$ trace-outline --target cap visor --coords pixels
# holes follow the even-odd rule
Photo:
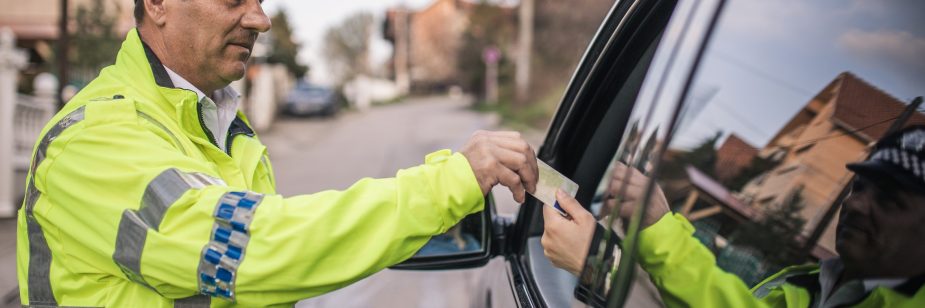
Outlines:
[[[905,170],[891,164],[884,163],[877,161],[865,161],[863,162],[847,164],[846,168],[854,172],[858,175],[876,181],[874,182],[886,181],[894,183],[899,185],[903,188],[915,190],[921,190],[925,189],[925,183],[922,183],[914,178]]]

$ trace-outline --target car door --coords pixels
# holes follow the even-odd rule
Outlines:
[[[621,1],[614,6],[589,47],[562,100],[537,157],[580,184],[576,199],[601,220],[603,239],[591,248],[581,280],[553,266],[544,255],[540,239],[543,233],[542,204],[530,197],[512,221],[494,215],[492,198],[487,199],[488,210],[479,217],[486,235],[483,249],[462,255],[439,257],[410,267],[428,268],[487,267],[472,302],[479,307],[661,307],[665,299],[678,306],[691,304],[677,294],[662,299],[659,294],[673,290],[656,290],[646,272],[638,269],[640,219],[649,208],[640,206],[628,221],[617,220],[604,205],[614,164],[622,163],[648,176],[642,205],[661,192],[679,221],[687,220],[697,244],[682,259],[718,266],[717,277],[689,277],[691,286],[700,286],[719,299],[719,293],[734,293],[744,301],[754,300],[747,289],[785,265],[813,262],[834,256],[835,236],[834,219],[853,175],[844,169],[846,163],[866,158],[870,144],[897,127],[925,123],[925,115],[906,100],[922,95],[923,70],[919,49],[925,35],[920,13],[924,2],[914,1],[845,3],[837,0],[785,3],[739,0],[693,1],[641,0]],[[686,288],[688,299],[707,300],[708,296]],[[626,188],[619,187],[614,195],[623,196]]]
[[[682,307],[693,302],[710,305],[704,298],[717,297],[712,304],[727,303],[719,293],[729,292],[755,301],[748,289],[785,266],[819,261],[836,255],[834,219],[853,177],[844,164],[865,159],[874,141],[900,127],[925,123],[925,114],[909,101],[920,101],[925,71],[920,58],[909,53],[925,36],[922,20],[916,15],[924,6],[918,1],[885,3],[824,1],[810,3],[774,3],[728,0],[677,3],[652,57],[647,68],[638,91],[623,92],[633,83],[606,83],[623,88],[610,97],[615,101],[605,109],[582,109],[595,115],[582,116],[572,107],[561,121],[559,114],[539,155],[583,185],[576,198],[604,221],[603,225],[619,234],[603,233],[621,239],[592,246],[582,278],[571,305],[653,307],[663,306],[659,294],[675,291],[666,303]],[[610,193],[609,179],[616,163],[622,163],[648,176],[642,205],[661,195],[679,219],[689,221],[697,247],[683,256],[686,263],[717,265],[716,276],[689,276],[685,290],[655,289],[646,273],[638,269],[640,221],[648,207],[640,207],[627,222],[607,216],[601,201]],[[677,12],[689,9],[691,13],[683,22]],[[572,127],[567,123],[573,112],[579,120]],[[536,223],[528,237],[542,233]],[[703,294],[694,294],[692,286],[703,286]],[[623,196],[627,187],[619,187],[614,196]],[[630,72],[628,80],[641,77]],[[621,105],[629,111],[615,111]]]
[[[605,221],[600,204],[608,182],[611,162],[617,159],[641,168],[648,168],[662,150],[658,140],[666,140],[686,89],[712,25],[721,7],[722,1],[619,1],[614,8],[589,48],[571,83],[553,120],[538,157],[578,183],[580,188],[575,199]],[[582,303],[574,296],[577,279],[565,271],[554,268],[544,255],[540,241],[543,231],[541,204],[531,198],[521,209],[513,233],[509,256],[514,294],[522,306],[560,307],[582,304],[621,306],[629,297],[636,301],[633,306],[659,305],[657,295],[641,293],[629,293],[634,282],[634,262],[631,256],[620,259],[620,268],[611,283],[610,300],[595,302],[586,297]],[[633,256],[635,229],[630,225],[622,255]],[[611,241],[609,249],[613,250],[618,241]]]
[[[617,1],[605,19],[575,72],[548,130],[546,138],[537,156],[580,185],[576,199],[599,214],[595,200],[600,199],[602,183],[609,165],[616,153],[635,153],[647,148],[640,140],[644,137],[658,136],[662,139],[670,130],[670,125],[703,44],[722,1],[635,0],[631,1]],[[419,255],[393,268],[416,270],[452,269],[486,267],[472,302],[478,307],[568,307],[579,302],[575,295],[578,279],[566,271],[554,267],[544,255],[540,240],[543,233],[542,204],[532,196],[522,205],[515,219],[506,219],[493,214],[493,198],[486,199],[486,213],[469,217],[467,221],[480,221],[489,235],[484,237],[483,249],[457,255]],[[609,302],[620,307],[628,295],[622,294]],[[645,164],[640,155],[632,155],[636,164]],[[626,291],[630,289],[628,283],[622,283],[618,289]]]

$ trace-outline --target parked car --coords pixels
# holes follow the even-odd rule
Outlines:
[[[304,82],[299,82],[290,92],[285,100],[284,112],[291,115],[302,116],[314,115],[331,116],[337,113],[340,107],[340,100],[337,92],[329,88],[311,84]]]
[[[645,275],[636,268],[638,222],[612,230],[620,222],[602,215],[600,201],[606,192],[613,164],[620,161],[650,175],[649,192],[656,183],[663,188],[673,210],[686,216],[697,229],[696,236],[717,255],[719,265],[751,284],[796,258],[782,253],[795,250],[809,262],[834,256],[833,218],[851,176],[844,163],[864,159],[868,145],[893,127],[925,122],[925,116],[906,107],[907,100],[925,93],[925,69],[917,45],[925,40],[925,27],[918,13],[925,12],[922,2],[837,1],[796,2],[729,0],[682,1],[670,0],[616,1],[576,70],[537,156],[580,185],[576,199],[598,217],[611,232],[624,235],[604,245],[614,260],[615,270],[595,264],[598,279],[591,288],[549,262],[539,241],[543,233],[542,203],[529,197],[513,220],[495,215],[493,197],[487,196],[485,212],[465,218],[472,237],[481,241],[468,251],[418,255],[393,268],[415,270],[441,270],[486,267],[472,305],[478,307],[573,307],[577,304],[612,307],[661,306],[658,294],[646,291]],[[768,229],[749,234],[745,226],[761,225],[767,215],[786,215],[794,224],[782,237]],[[762,243],[747,242],[748,237],[773,236]],[[906,123],[894,123],[905,113],[911,115]]]

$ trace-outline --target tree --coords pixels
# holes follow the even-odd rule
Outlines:
[[[325,34],[323,51],[336,81],[341,84],[360,74],[368,74],[370,70],[368,58],[370,46],[370,41],[373,29],[373,15],[367,12],[359,12],[348,17],[338,25],[328,29]]]
[[[758,157],[754,157],[748,165],[740,171],[733,177],[724,183],[724,186],[732,190],[739,191],[751,180],[770,170],[777,165],[774,161],[766,158]]]
[[[675,180],[687,178],[686,168],[691,165],[703,173],[715,178],[714,166],[717,159],[717,150],[715,146],[717,142],[723,133],[718,130],[714,135],[703,140],[700,144],[687,151],[669,151],[662,163],[660,174],[661,179],[671,179]]]
[[[535,0],[533,59],[531,63],[531,90],[530,99],[543,98],[550,95],[557,98],[561,96],[561,92],[571,77],[585,50],[610,9],[614,4],[614,0]]]
[[[717,131],[714,136],[708,138],[695,147],[690,151],[683,155],[682,159],[686,164],[691,165],[698,169],[700,171],[713,177],[715,177],[714,172],[717,155],[716,143],[722,137],[722,132]]]
[[[760,252],[767,262],[778,268],[800,262],[800,254],[798,248],[797,238],[806,222],[800,213],[805,206],[802,195],[802,188],[797,188],[781,203],[768,207],[761,219],[757,222],[743,225],[731,236],[731,242],[736,245],[750,247]]]
[[[88,5],[79,5],[75,16],[76,30],[70,43],[72,51],[68,62],[72,69],[71,80],[79,85],[84,85],[94,78],[102,67],[113,63],[120,46],[121,38],[116,34],[115,29],[117,18],[115,12],[120,11],[120,6],[116,1],[114,10],[107,12],[103,0],[94,0]]]
[[[486,1],[477,3],[469,14],[470,20],[467,27],[463,33],[462,42],[457,61],[462,85],[467,91],[478,93],[484,93],[486,67],[483,61],[483,51],[488,47],[500,48],[502,56],[498,64],[498,73],[499,85],[503,87],[500,94],[502,101],[508,101],[511,93],[505,88],[510,88],[510,84],[513,80],[514,68],[510,58],[504,56],[510,53],[506,49],[515,39],[515,24],[510,15],[506,13],[502,7]]]
[[[271,18],[272,26],[271,30],[272,35],[270,52],[267,58],[267,62],[281,64],[285,65],[290,73],[297,78],[302,78],[308,71],[308,66],[300,64],[297,58],[301,45],[293,40],[293,32],[287,16],[285,10],[281,10]]]

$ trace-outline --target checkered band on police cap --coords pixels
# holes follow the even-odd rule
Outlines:
[[[849,164],[848,168],[862,175],[868,172],[876,172],[883,173],[903,182],[925,190],[925,126],[918,125],[909,127],[882,139],[877,145],[873,154],[867,161],[855,164]]]

